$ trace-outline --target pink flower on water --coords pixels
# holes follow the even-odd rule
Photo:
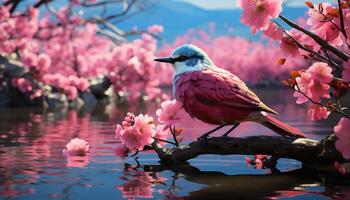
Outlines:
[[[161,103],[161,109],[158,109],[156,112],[158,119],[159,122],[162,123],[167,126],[176,124],[182,117],[184,113],[184,111],[181,102],[179,102],[174,99],[175,100],[168,100]]]
[[[275,40],[281,40],[283,36],[283,30],[277,27],[276,26],[274,23],[270,22],[268,27],[267,29],[263,31],[264,35],[265,35]]]
[[[120,135],[121,133],[120,138],[123,144],[127,147],[131,149],[135,149],[142,150],[145,145],[149,145],[154,141],[153,137],[155,136],[155,128],[153,122],[153,118],[146,115],[141,114],[135,117],[135,121],[133,126],[126,127],[124,130],[119,133]]]
[[[243,11],[241,19],[241,22],[251,27],[252,33],[255,34],[259,29],[265,30],[269,27],[269,19],[278,17],[282,10],[282,1],[280,0],[238,0],[237,5],[238,7],[242,7]]]
[[[341,118],[341,119],[337,125],[334,128],[335,135],[336,135],[338,139],[335,144],[336,145],[336,149],[341,153],[345,159],[350,159],[350,131],[349,133],[350,127],[350,120],[346,118]]]
[[[29,92],[33,90],[33,88],[31,82],[24,78],[13,78],[11,82],[12,86],[17,88],[23,93]]]
[[[327,110],[327,108],[320,106],[316,105],[312,105],[309,109],[308,114],[310,116],[311,120],[316,121],[316,120],[327,119],[330,113],[331,112]]]
[[[89,145],[85,140],[77,138],[75,138],[71,140],[70,141],[66,146],[66,150],[65,148],[63,151],[66,155],[73,156],[85,156],[89,150],[90,146]]]

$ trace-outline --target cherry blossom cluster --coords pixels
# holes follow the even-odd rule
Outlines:
[[[100,30],[97,24],[88,21],[70,11],[75,4],[70,4],[66,7],[59,8],[55,14],[47,13],[39,18],[39,9],[30,7],[25,11],[10,13],[10,6],[0,6],[0,56],[20,61],[24,68],[31,74],[32,78],[22,76],[11,83],[14,88],[18,88],[20,92],[39,95],[43,95],[44,86],[50,86],[67,96],[69,100],[75,100],[80,92],[85,92],[90,86],[89,81],[96,77],[106,76],[110,81],[116,93],[121,96],[125,96],[131,100],[135,100],[146,95],[150,100],[161,96],[157,74],[158,67],[153,61],[157,48],[157,40],[150,35],[156,35],[163,31],[163,27],[158,25],[150,26],[147,33],[142,34],[139,38],[129,42],[115,43],[111,40],[98,34]]]
[[[266,0],[262,1],[248,0],[240,0],[236,3],[243,9],[241,20],[242,23],[249,26],[254,34],[263,30],[263,34],[279,43],[281,49],[285,56],[281,62],[291,59],[301,57],[312,63],[307,70],[291,71],[291,79],[283,81],[284,84],[289,86],[295,90],[294,96],[298,104],[309,103],[309,109],[308,114],[312,120],[316,120],[327,119],[332,112],[339,114],[343,117],[334,129],[335,134],[338,139],[336,143],[336,147],[346,160],[350,160],[350,150],[349,145],[350,137],[349,126],[350,116],[345,107],[342,106],[339,101],[350,88],[350,58],[349,60],[350,48],[349,42],[350,34],[350,6],[349,1],[345,0],[339,1],[334,5],[326,2],[315,5],[309,1],[304,2],[309,8],[306,18],[300,19],[298,25],[281,15],[282,9],[282,0]],[[274,18],[278,17],[288,25],[292,27],[292,30],[287,30]]]
[[[115,131],[115,136],[122,142],[123,146],[118,147],[117,154],[123,156],[127,155],[127,153],[135,151],[137,152],[143,150],[146,146],[150,146],[154,143],[161,145],[168,143],[178,146],[183,139],[182,130],[175,127],[183,117],[186,114],[182,107],[181,103],[175,100],[168,100],[161,103],[161,108],[157,110],[158,121],[158,125],[156,125],[154,119],[147,115],[140,114],[136,116],[132,113],[127,113],[127,114],[121,124],[117,124]],[[174,141],[167,140],[171,135]]]

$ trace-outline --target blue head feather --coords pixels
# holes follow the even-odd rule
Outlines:
[[[171,57],[173,58],[177,58],[183,56],[189,58],[188,63],[190,65],[193,63],[195,63],[195,60],[191,58],[201,59],[202,63],[208,66],[212,66],[213,64],[213,63],[209,57],[203,50],[196,46],[192,44],[185,44],[179,47],[174,50]]]

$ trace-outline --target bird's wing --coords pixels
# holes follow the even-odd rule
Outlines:
[[[182,87],[176,87],[185,91],[175,92],[178,94],[190,95],[191,97],[185,99],[191,99],[193,98],[204,103],[209,104],[218,104],[236,108],[238,109],[242,108],[249,109],[257,109],[273,113],[277,113],[261,102],[259,98],[247,87],[245,83],[236,76],[226,71],[222,70],[219,71],[209,70],[198,72],[193,72],[183,75],[183,77],[179,84],[182,84]]]

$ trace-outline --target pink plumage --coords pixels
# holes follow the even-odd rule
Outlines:
[[[213,68],[200,71],[186,72],[178,75],[175,79],[175,95],[178,101],[182,102],[184,108],[191,116],[210,124],[215,124],[219,125],[224,124],[233,124],[248,121],[252,121],[257,122],[284,136],[305,137],[303,133],[274,118],[270,115],[266,114],[266,112],[276,114],[276,112],[263,103],[238,77],[225,70],[218,68]]]
[[[222,136],[225,136],[242,122],[251,121],[259,123],[269,128],[282,136],[301,137],[305,137],[303,133],[296,129],[276,119],[267,113],[278,114],[266,105],[258,98],[256,94],[249,89],[244,82],[235,75],[226,70],[220,68],[215,65],[204,51],[194,45],[186,44],[177,48],[169,58],[156,58],[154,61],[171,63],[175,71],[175,75],[173,81],[173,91],[177,100],[181,102],[184,108],[191,116],[207,123],[219,125],[220,126],[205,134],[200,138],[205,138],[211,133],[227,125],[235,125]]]

